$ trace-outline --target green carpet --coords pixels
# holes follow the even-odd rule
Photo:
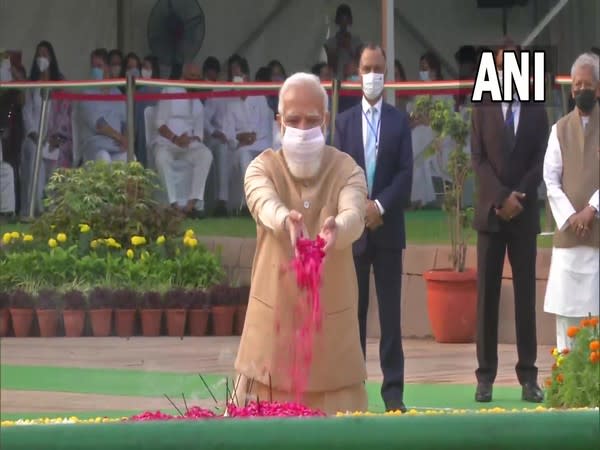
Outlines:
[[[0,369],[0,388],[10,390],[18,390],[64,392],[92,394],[150,397],[162,397],[165,393],[182,408],[182,392],[189,404],[193,404],[195,400],[212,398],[197,374],[114,369],[98,369],[3,365]],[[405,402],[409,408],[437,408],[478,409],[482,407],[520,408],[532,408],[536,406],[520,401],[520,388],[499,386],[494,388],[494,402],[484,405],[477,403],[473,400],[475,385],[439,384],[407,384],[405,391]],[[225,379],[223,375],[209,374],[202,374],[212,393],[220,401],[225,398]],[[368,382],[369,411],[380,412],[384,409],[380,394],[380,382]],[[110,417],[129,416],[140,411],[91,411],[86,413],[61,414],[82,417],[106,416]],[[1,413],[3,419],[42,417],[55,417],[59,414],[49,411],[45,413],[17,414]],[[164,412],[176,413],[165,398]]]

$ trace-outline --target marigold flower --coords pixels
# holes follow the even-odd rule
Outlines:
[[[193,238],[195,234],[193,230],[191,229],[189,229],[185,231],[184,238],[186,237],[189,238]]]
[[[564,376],[562,374],[558,374],[556,378],[557,382],[559,383],[563,383],[564,381]]]
[[[29,242],[33,241],[33,235],[29,234],[25,234],[23,237],[23,241],[25,242]]]
[[[87,224],[79,224],[79,228],[81,233],[88,233],[90,230],[91,229],[89,225]]]
[[[96,249],[97,248],[99,244],[98,240],[95,239],[90,242],[90,246],[92,249]]]
[[[561,351],[562,355],[566,355],[569,354],[570,350],[567,348],[566,348]]]
[[[589,327],[589,323],[588,319],[582,319],[580,322],[580,326],[583,328],[587,327],[588,325]]]
[[[576,326],[572,326],[567,329],[567,334],[569,338],[574,338],[578,333],[580,329]]]
[[[555,362],[552,366],[552,369],[553,371],[557,369],[558,367],[558,366]]]
[[[549,378],[548,377],[545,381],[545,386],[547,387],[551,387],[552,385],[552,380]]]
[[[57,241],[62,243],[66,242],[67,238],[67,235],[64,233],[58,233],[56,237],[56,239]]]
[[[11,244],[10,243],[12,239],[11,233],[7,232],[3,234],[2,240],[5,245]]]
[[[600,341],[598,340],[594,340],[590,342],[589,347],[590,351],[599,351],[600,349]]]
[[[196,238],[189,238],[185,244],[186,245],[191,248],[193,248],[197,246],[198,242]]]
[[[105,244],[110,247],[117,248],[121,248],[121,244],[117,242],[114,238],[110,237],[109,238],[104,240]]]
[[[591,327],[596,327],[598,325],[599,321],[598,317],[593,317],[588,320],[590,328]]]
[[[132,236],[131,239],[131,244],[135,246],[143,245],[147,242],[145,237],[141,236]]]
[[[20,238],[21,237],[19,232],[15,231],[14,231],[10,233],[12,239],[16,239],[15,240]]]
[[[132,249],[128,249],[126,252],[126,254],[127,258],[132,259],[133,259],[134,255],[134,251]]]
[[[165,243],[166,239],[164,235],[161,235],[156,239],[156,243],[157,245],[161,245]]]
[[[557,357],[559,354],[559,352],[557,348],[553,348],[551,351],[551,354],[555,357]]]
[[[58,244],[56,240],[57,239],[51,238],[48,240],[48,244],[50,248],[55,248],[59,245]]]
[[[598,363],[600,360],[600,352],[596,351],[593,352],[589,354],[589,361],[593,364]]]

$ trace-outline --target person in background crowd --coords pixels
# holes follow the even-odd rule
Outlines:
[[[211,152],[203,142],[204,134],[204,108],[202,102],[198,99],[162,100],[158,102],[155,123],[159,133],[154,143],[154,149],[157,171],[166,189],[169,203],[177,209],[179,200],[176,186],[186,179],[190,184],[186,187],[185,198],[186,202],[182,209],[183,213],[193,218],[204,218],[204,195],[206,182],[213,159]],[[189,63],[183,66],[183,79],[187,81],[201,81],[201,70],[199,64]],[[165,87],[163,93],[186,93],[185,87]],[[175,165],[176,161],[185,161],[185,165]],[[185,177],[185,172],[191,170],[191,177]]]
[[[321,301],[324,312],[324,325],[321,333],[316,333],[312,344],[313,354],[309,369],[308,384],[300,402],[331,415],[341,411],[363,411],[368,407],[364,381],[366,377],[365,364],[361,354],[357,319],[357,287],[352,260],[352,244],[360,235],[364,227],[364,209],[366,194],[364,173],[351,157],[326,144],[322,129],[328,125],[327,98],[318,78],[311,74],[297,73],[286,79],[279,93],[279,119],[283,141],[282,150],[267,150],[252,161],[246,173],[244,185],[248,206],[257,225],[257,244],[253,267],[249,305],[235,365],[238,378],[234,400],[242,404],[248,399],[267,399],[283,402],[294,400],[293,385],[290,375],[294,358],[301,359],[294,350],[298,303],[303,300],[292,271],[278,277],[272,270],[287,263],[294,254],[295,243],[299,236],[320,236],[326,241],[323,274],[324,283],[321,290]]]
[[[574,63],[571,72],[572,81],[571,92],[577,107],[553,125],[547,147],[543,169],[549,203],[557,226],[554,237],[551,263],[545,297],[544,310],[556,316],[557,350],[571,349],[573,341],[568,337],[567,331],[570,326],[579,326],[580,321],[590,315],[599,316],[600,285],[599,264],[600,259],[599,182],[598,157],[600,138],[600,107],[596,101],[600,94],[600,64],[598,56],[590,52],[579,56]]]
[[[229,187],[230,175],[232,166],[232,152],[225,133],[224,123],[226,115],[227,105],[230,99],[226,97],[208,97],[204,103],[204,132],[206,145],[211,149],[217,174],[217,202],[213,215],[220,217],[228,216]],[[207,81],[215,82],[219,80],[221,70],[221,66],[217,58],[210,56],[204,61],[202,70],[204,79]]]
[[[280,82],[284,81],[287,77],[286,72],[281,62],[277,60],[271,60],[267,66],[270,70],[271,76],[271,81]]]
[[[320,62],[312,66],[311,71],[314,75],[318,76],[321,82],[328,82],[332,80],[333,76],[333,72],[331,66],[324,62]]]
[[[71,103],[63,100],[50,100],[46,136],[42,136],[42,156],[38,181],[38,185],[34,189],[36,193],[36,213],[42,212],[43,192],[45,187],[55,169],[59,167],[70,167],[72,158],[71,107]],[[21,167],[22,183],[21,190],[25,195],[20,206],[21,215],[26,217],[29,213],[31,198],[31,194],[38,139],[39,123],[42,106],[42,93],[41,88],[25,89],[25,103],[23,109],[23,116],[24,128],[26,137],[23,141]],[[37,45],[30,72],[30,81],[59,81],[63,80],[53,46],[48,41],[42,41]]]
[[[156,100],[140,100],[135,102],[135,154],[137,159],[144,167],[148,167],[149,163],[147,152],[145,116],[145,111],[147,107],[156,105]],[[160,69],[157,58],[151,55],[146,55],[142,62],[139,77],[143,79],[160,79]],[[135,89],[140,93],[150,94],[160,92],[162,88],[155,86],[140,86]]]
[[[126,55],[124,62],[121,76],[124,77],[129,74],[136,78],[140,78],[141,74],[141,63],[140,59],[136,53],[131,52]]]
[[[117,78],[121,77],[124,71],[124,60],[122,51],[117,49],[113,49],[108,53],[109,67],[109,74],[107,78]]]
[[[103,160],[107,162],[116,161],[127,161],[128,142],[126,134],[126,106],[124,101],[93,101],[88,100],[80,102],[79,119],[82,126],[81,133],[81,141],[83,145],[84,160]],[[98,80],[110,78],[110,70],[108,56],[105,49],[97,49],[92,52],[90,57],[91,71],[91,79]],[[111,87],[103,87],[98,89],[87,90],[88,93],[106,95],[121,95],[119,89]]]
[[[351,8],[347,4],[342,4],[337,7],[335,18],[335,23],[339,28],[338,32],[327,41],[324,45],[329,65],[334,68],[336,79],[346,79],[345,74],[345,67],[349,62],[357,60],[362,47],[362,43],[358,36],[350,32],[353,21]]]
[[[394,81],[407,81],[405,71],[403,66],[398,59],[395,59],[394,64]],[[395,105],[398,109],[402,111],[406,111],[407,97],[403,95],[401,91],[396,91],[396,100]]]
[[[502,276],[506,252],[512,269],[515,304],[516,337],[518,356],[516,371],[518,380],[522,387],[522,400],[538,403],[543,401],[544,395],[537,382],[538,369],[535,365],[537,353],[536,318],[536,266],[537,236],[540,232],[540,214],[538,200],[538,188],[541,182],[543,162],[548,135],[548,118],[543,104],[512,102],[502,103],[492,102],[490,98],[484,98],[483,102],[472,105],[471,156],[478,193],[475,206],[474,227],[477,232],[477,266],[478,302],[476,343],[478,366],[476,371],[477,385],[475,396],[476,402],[490,402],[498,365],[497,341],[498,337],[498,316]],[[496,67],[502,70],[504,50],[520,51],[517,45],[507,38],[496,52]]]
[[[422,55],[419,61],[419,65],[420,69],[419,73],[419,77],[421,81],[434,81],[443,80],[443,77],[441,67],[441,63],[439,57],[433,52],[427,52]]]
[[[239,158],[242,180],[251,161],[264,150],[272,147],[273,135],[273,114],[268,106],[265,96],[245,96],[242,91],[242,96],[231,98],[227,105],[225,124],[225,133],[231,145],[238,154]],[[241,83],[249,81],[249,69],[247,61],[242,58],[233,60],[229,65],[229,79],[234,82]]]
[[[576,106],[574,98],[571,95],[568,100],[568,111],[572,111],[575,107]],[[600,57],[600,48],[596,47],[591,47],[590,52]],[[598,104],[600,104],[600,95],[598,99]]]
[[[381,331],[380,358],[383,380],[381,391],[386,410],[407,411],[403,401],[404,383],[404,359],[401,328],[401,293],[402,255],[406,244],[405,231],[404,208],[409,205],[413,166],[410,129],[407,114],[384,102],[383,97],[386,57],[382,47],[370,43],[364,48],[360,57],[359,70],[361,75],[363,96],[359,104],[339,115],[336,120],[334,145],[350,155],[366,171],[368,194],[365,207],[366,228],[361,238],[354,244],[354,259],[359,292],[358,301],[358,317],[362,350],[366,359],[366,335],[371,265],[374,273]]]
[[[268,82],[272,80],[271,71],[271,69],[267,66],[263,66],[258,69],[255,75],[254,80],[257,82]]]
[[[141,78],[150,79],[150,78],[155,79],[159,79],[161,74],[160,73],[160,68],[158,60],[155,56],[151,55],[146,55],[142,62],[140,73]]]
[[[20,191],[20,170],[21,150],[23,138],[23,132],[22,109],[24,99],[21,91],[14,89],[1,89],[0,94],[0,138],[3,148],[3,161],[12,167],[13,171],[13,191],[15,192],[16,204],[19,204],[23,195]],[[6,83],[15,80],[19,80],[21,75],[15,59],[15,64],[13,64],[11,53],[0,49],[0,82]]]
[[[356,95],[344,94],[340,93],[338,100],[338,113],[341,113],[355,106],[360,103],[361,97]],[[345,64],[343,73],[345,81],[352,82],[360,82],[360,77],[358,69],[358,60],[350,60]]]
[[[459,71],[459,79],[464,80],[471,80],[475,79],[477,68],[477,54],[474,46],[467,45],[465,46],[461,46],[454,55]],[[468,98],[468,94],[460,94],[455,96],[455,109],[458,111],[460,107],[465,105]]]
[[[2,139],[0,139],[0,224],[7,222],[13,218],[15,214],[15,194],[14,171],[10,164],[3,161]],[[2,137],[2,130],[0,130],[0,138]]]

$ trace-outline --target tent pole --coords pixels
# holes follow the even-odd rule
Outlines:
[[[382,20],[382,47],[385,51],[387,56],[386,65],[386,80],[394,80],[395,68],[395,43],[394,20],[394,0],[381,0]],[[396,105],[395,98],[395,91],[392,89],[387,89],[385,93],[385,98],[386,102],[392,105]]]

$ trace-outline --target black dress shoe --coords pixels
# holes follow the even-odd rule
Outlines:
[[[544,393],[536,382],[527,382],[522,385],[522,400],[529,402],[536,403],[542,403],[544,399]]]
[[[386,404],[386,412],[390,412],[399,411],[404,414],[405,412],[406,414],[407,409],[403,401],[391,401],[387,403]]]
[[[478,383],[475,395],[475,400],[478,402],[491,402],[492,400],[493,385],[490,383],[483,383]]]

